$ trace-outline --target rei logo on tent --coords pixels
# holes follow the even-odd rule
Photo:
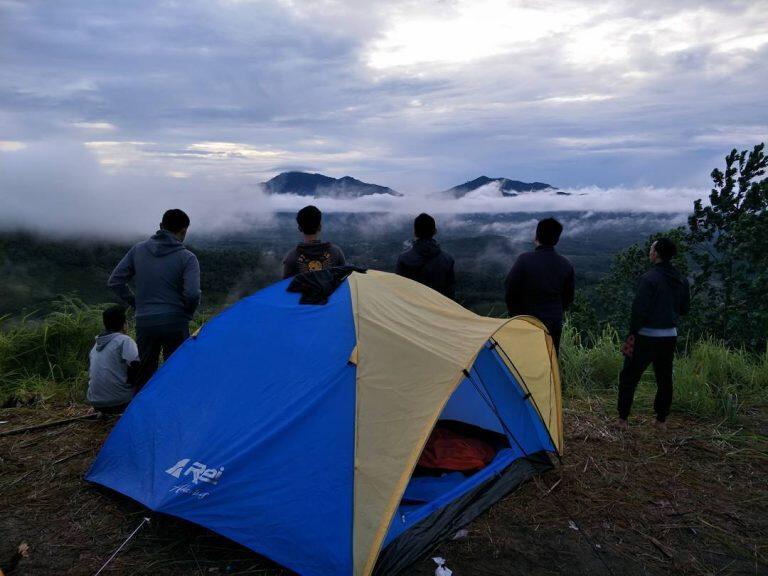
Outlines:
[[[185,457],[164,472],[176,478],[181,478],[181,476],[187,476],[191,474],[191,480],[193,484],[197,484],[201,482],[209,483],[215,485],[217,484],[224,471],[224,467],[217,468],[208,468],[205,464],[196,461],[191,465],[187,467],[191,459]]]

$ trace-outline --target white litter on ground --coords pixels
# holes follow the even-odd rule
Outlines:
[[[433,560],[437,565],[435,572],[435,576],[452,576],[452,571],[445,566],[445,559],[441,557],[434,557]]]

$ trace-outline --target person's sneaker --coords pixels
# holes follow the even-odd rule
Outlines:
[[[624,419],[618,417],[614,423],[614,427],[620,430],[625,431],[629,429],[628,421]]]
[[[653,425],[657,430],[662,431],[666,431],[667,429],[667,425],[666,421],[664,421],[654,420]]]

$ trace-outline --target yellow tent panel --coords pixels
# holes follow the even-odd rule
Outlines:
[[[542,326],[535,319],[519,318],[511,320],[478,316],[427,287],[393,274],[369,270],[366,274],[353,273],[349,278],[358,344],[351,358],[357,366],[353,551],[354,574],[361,576],[371,573],[389,525],[425,443],[446,403],[487,341],[493,337],[508,355],[505,361],[533,396],[556,446],[562,448],[562,426],[559,379],[550,340]]]

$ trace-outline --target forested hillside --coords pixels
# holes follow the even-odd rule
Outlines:
[[[0,315],[37,315],[50,311],[52,302],[64,296],[73,296],[87,303],[111,302],[115,298],[106,286],[110,272],[123,256],[131,244],[100,240],[51,239],[24,232],[0,234]],[[200,249],[192,247],[199,257],[202,271],[201,280],[206,306],[218,306],[235,299],[253,287],[274,281],[277,277],[277,270],[269,258],[264,258],[258,250],[233,248],[221,249],[212,248]]]

